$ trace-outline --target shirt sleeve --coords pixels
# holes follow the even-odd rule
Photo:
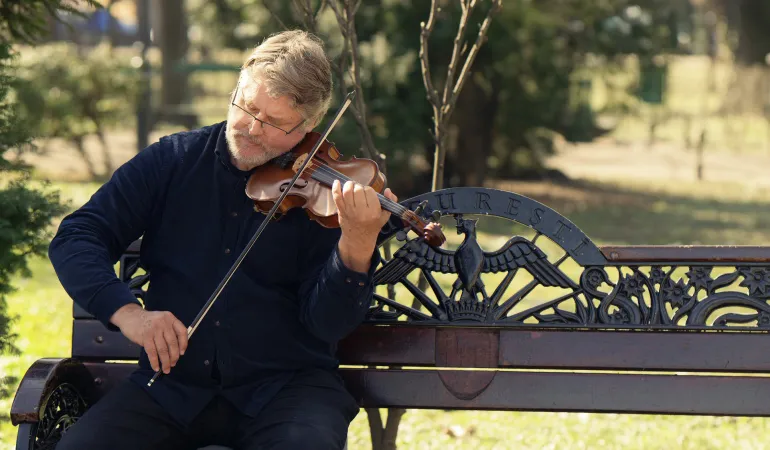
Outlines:
[[[164,178],[170,163],[170,153],[159,143],[154,143],[139,153],[115,171],[112,177],[81,207],[63,219],[48,249],[49,258],[63,287],[73,301],[95,317],[111,330],[119,330],[109,321],[113,314],[124,305],[131,303],[140,304],[127,285],[117,277],[114,265],[128,246],[143,234],[165,182]]]
[[[303,239],[307,243],[302,265],[302,280],[299,293],[301,321],[315,336],[329,343],[335,343],[353,331],[363,320],[372,302],[374,289],[373,276],[381,260],[379,249],[375,247],[367,273],[363,273],[352,270],[344,264],[339,254],[338,243],[340,235],[340,229],[324,229],[314,222],[310,225],[317,230],[308,234],[316,239]]]

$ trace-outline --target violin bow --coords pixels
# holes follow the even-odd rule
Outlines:
[[[279,207],[305,169],[309,162],[312,161],[319,147],[323,144],[330,133],[352,101],[355,96],[355,91],[351,91],[347,95],[334,117],[329,123],[323,133],[321,138],[316,143],[308,156],[304,161],[291,180],[288,186],[282,193],[268,213],[266,217],[234,263],[229,270],[191,324],[187,329],[187,335],[189,340],[203,319],[219,296],[247,255],[272,218]],[[146,386],[150,387],[163,372],[159,369],[148,382]]]

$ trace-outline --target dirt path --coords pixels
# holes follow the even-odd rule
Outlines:
[[[678,145],[667,143],[660,143],[649,149],[645,144],[631,145],[619,145],[608,139],[603,141],[564,147],[558,154],[548,159],[548,165],[561,170],[571,178],[602,179],[663,179],[685,181],[696,181],[696,155],[694,150],[688,151]],[[747,183],[757,185],[770,186],[770,149],[767,154],[755,153],[704,152],[703,180],[710,181]]]

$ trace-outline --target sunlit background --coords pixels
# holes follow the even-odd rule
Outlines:
[[[568,217],[597,244],[770,244],[770,3],[756,0],[506,0],[495,14],[442,134],[447,165],[439,186],[490,186],[534,198]],[[348,113],[330,136],[344,156],[381,155],[391,188],[403,199],[431,190],[435,149],[433,113],[421,69],[420,24],[427,21],[432,2],[400,0],[362,1],[354,15],[356,72],[350,72],[350,54],[331,3],[344,6],[352,1],[220,0],[103,0],[100,8],[73,2],[81,12],[61,12],[57,21],[41,8],[34,9],[42,20],[33,36],[14,35],[12,24],[0,29],[13,57],[0,56],[4,64],[0,84],[2,117],[14,117],[0,128],[0,313],[0,333],[3,337],[0,448],[14,448],[16,431],[7,415],[20,378],[36,358],[69,356],[72,327],[72,302],[61,287],[44,251],[62,215],[83,204],[116,168],[160,136],[225,120],[241,60],[267,35],[288,28],[311,29],[324,39],[335,69],[334,113],[344,93],[359,86],[365,105],[365,133]],[[770,421],[760,418],[640,416],[610,414],[410,411],[402,419],[397,444],[402,449],[597,449],[770,449]],[[429,41],[428,68],[441,95],[461,14],[460,0],[437,0],[440,7]],[[480,234],[482,248],[496,250],[514,233],[533,234],[528,228],[490,222]],[[467,57],[492,2],[478,1],[468,20],[461,62]],[[362,411],[351,426],[349,449],[371,449],[366,413]],[[542,242],[552,261],[559,258],[558,247]],[[60,5],[57,0],[38,0],[28,4]],[[38,210],[27,217],[13,211]],[[0,8],[19,2],[0,0]]]

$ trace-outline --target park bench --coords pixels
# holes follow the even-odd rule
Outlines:
[[[433,250],[396,227],[394,220],[385,227],[381,241],[393,244],[392,259],[385,261],[375,274],[378,290],[366,322],[339,344],[338,354],[344,379],[361,406],[407,408],[758,416],[770,416],[770,381],[761,375],[770,371],[770,305],[770,247],[702,246],[596,246],[575,224],[547,206],[516,193],[484,188],[453,188],[425,194],[400,202],[406,207],[442,217],[445,233],[455,239],[452,245]],[[135,367],[139,348],[75,307],[71,357],[40,359],[31,366],[22,380],[12,406],[11,419],[18,428],[18,449],[50,449],[67,426]],[[119,274],[140,296],[148,278],[141,271],[137,242],[121,256]],[[481,252],[477,237],[488,224],[491,231],[522,229],[534,236],[517,235]]]

